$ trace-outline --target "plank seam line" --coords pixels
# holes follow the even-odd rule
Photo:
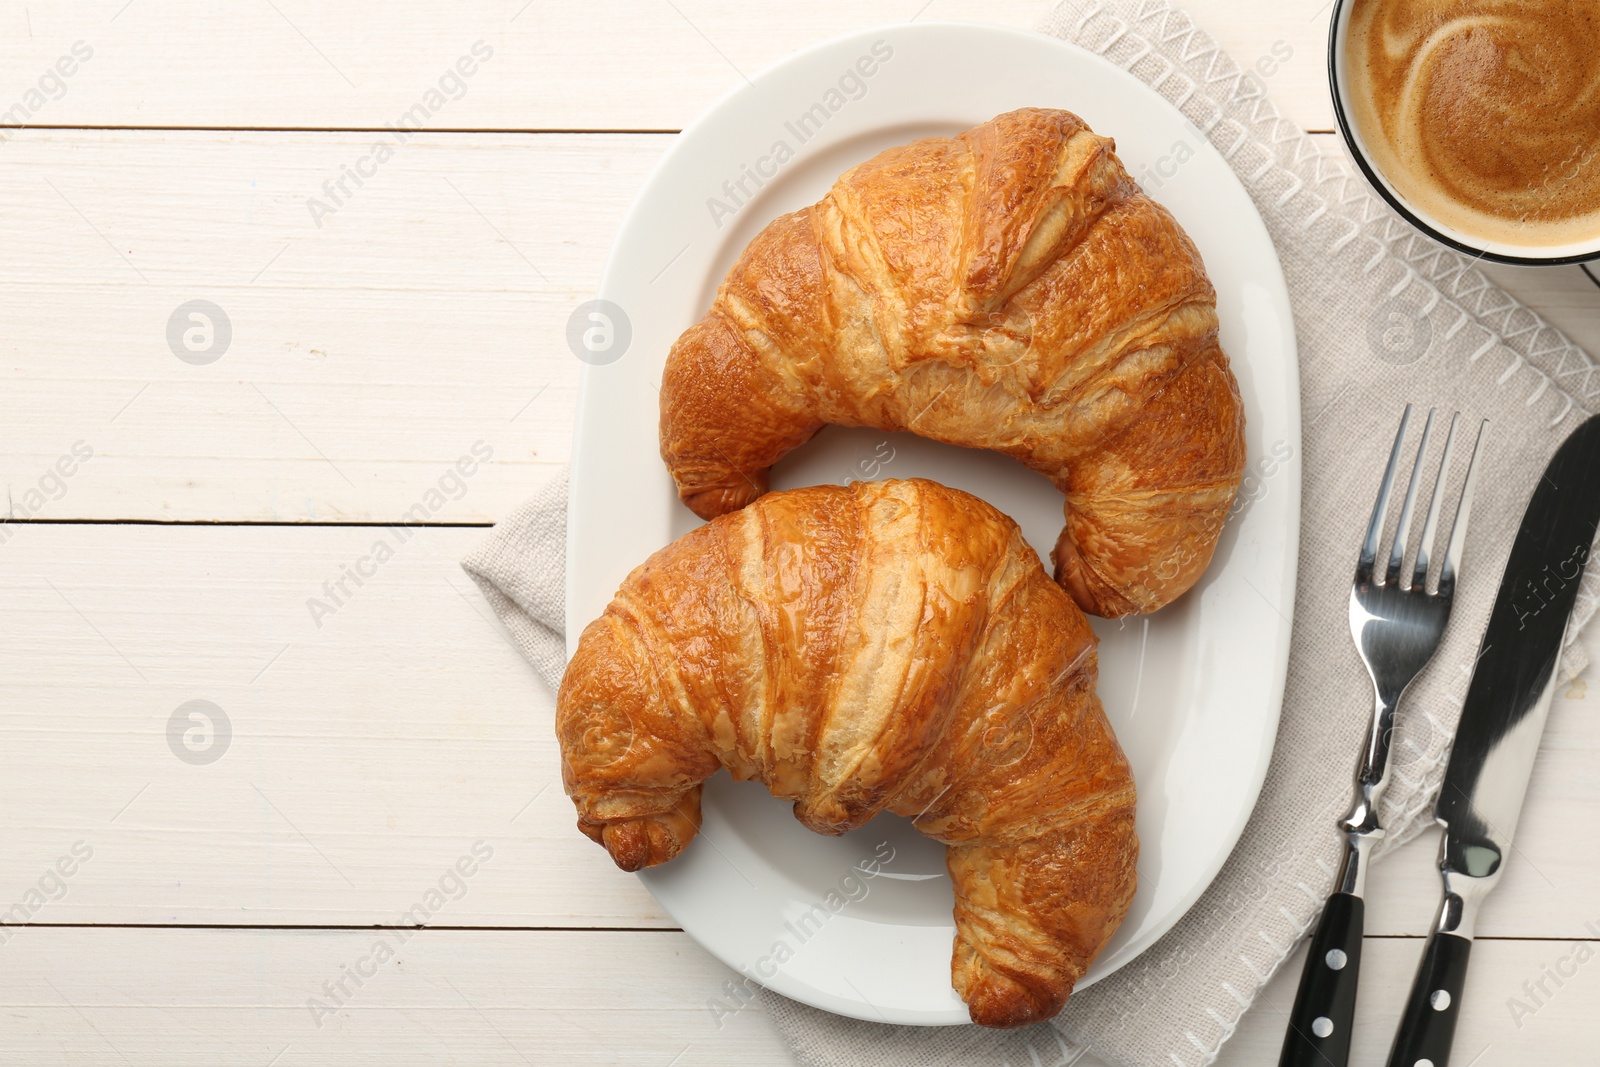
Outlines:
[[[496,524],[491,521],[434,522],[411,522],[370,520],[343,522],[320,520],[295,521],[289,520],[135,519],[112,518],[13,518],[0,521],[0,527],[11,525],[58,526],[89,525],[195,526],[288,527],[347,528],[372,528],[385,529],[395,526],[404,526],[409,529],[469,529],[490,528]]]
[[[391,131],[381,128],[359,127],[171,125],[132,125],[0,124],[0,128],[14,131],[105,132],[231,132],[384,134]],[[418,134],[616,135],[676,135],[682,132],[681,128],[653,128],[647,127],[617,128],[543,127],[444,127],[421,130]],[[1307,135],[1335,135],[1338,131],[1332,128],[1312,128],[1303,130]]]
[[[301,931],[371,932],[378,931],[499,933],[512,932],[615,932],[638,933],[683,933],[681,927],[552,926],[446,926],[440,925],[402,926],[379,924],[271,924],[211,923],[65,922],[0,924],[5,929],[115,929],[136,930]]]
[[[439,925],[405,926],[376,924],[256,923],[36,922],[0,924],[7,929],[81,929],[259,931],[319,931],[364,932],[381,931],[494,933],[517,932],[608,932],[633,933],[683,933],[682,927],[624,926],[593,926]],[[1512,942],[1593,943],[1598,939],[1587,937],[1548,935],[1478,935],[1476,941]],[[1364,934],[1364,940],[1389,940],[1422,941],[1429,935],[1425,934]]]
[[[0,128],[9,131],[50,131],[83,132],[101,131],[116,132],[233,132],[385,134],[391,132],[385,128],[349,127],[166,125],[124,125],[12,124],[0,123]],[[677,135],[682,129],[670,128],[572,128],[553,127],[512,128],[443,127],[421,130],[417,134],[511,134],[546,135]]]

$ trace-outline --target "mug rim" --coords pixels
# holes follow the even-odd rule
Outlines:
[[[1328,35],[1327,63],[1331,100],[1342,140],[1371,188],[1394,210],[1415,228],[1434,240],[1464,254],[1497,263],[1520,266],[1552,266],[1582,264],[1600,260],[1600,236],[1596,236],[1593,247],[1585,251],[1557,256],[1518,255],[1490,250],[1443,232],[1438,224],[1425,217],[1394,190],[1367,156],[1344,105],[1344,87],[1339,71],[1342,43],[1347,34],[1350,8],[1355,0],[1335,0]]]

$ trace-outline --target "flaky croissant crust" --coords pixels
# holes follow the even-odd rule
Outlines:
[[[721,766],[794,802],[797,819],[821,834],[842,834],[886,810],[913,819],[916,828],[944,844],[956,898],[952,981],[978,1024],[1020,1026],[1053,1016],[1125,915],[1135,887],[1134,785],[1129,767],[1096,698],[1096,640],[1082,612],[1048,576],[1012,521],[970,495],[921,480],[803,488],[769,495],[664,547],[630,575],[602,616],[586,628],[559,691],[557,717],[565,787],[579,811],[579,827],[628,871],[672,860],[699,830],[701,783]]]
[[[920,140],[888,150],[845,173],[821,202],[773,221],[752,241],[726,278],[709,313],[680,337],[668,356],[661,389],[661,449],[683,500],[702,518],[725,514],[766,492],[770,465],[828,424],[907,430],[935,440],[1000,451],[1049,476],[1066,495],[1066,524],[1053,553],[1057,578],[1086,611],[1110,617],[1158,609],[1188,589],[1205,569],[1240,481],[1245,460],[1242,403],[1217,335],[1216,297],[1195,247],[1166,210],[1140,191],[1115,156],[1112,144],[1065,110],[1027,109],[1004,114],[957,137]]]

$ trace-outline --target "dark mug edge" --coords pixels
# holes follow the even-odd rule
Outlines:
[[[1558,266],[1600,262],[1600,246],[1586,252],[1557,257],[1528,257],[1495,252],[1469,244],[1441,232],[1415,212],[1387,186],[1362,149],[1353,131],[1353,121],[1347,114],[1343,103],[1339,71],[1341,15],[1354,0],[1335,0],[1328,29],[1327,64],[1330,95],[1340,134],[1350,156],[1372,190],[1406,221],[1429,238],[1458,252],[1480,259],[1502,264],[1520,266]]]

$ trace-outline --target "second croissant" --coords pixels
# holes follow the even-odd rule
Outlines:
[[[945,844],[956,904],[951,979],[977,1023],[1004,1028],[1052,1017],[1126,915],[1136,884],[1135,790],[1131,770],[1096,697],[1096,639],[1083,614],[1046,574],[1014,522],[971,495],[920,479],[815,487],[775,493],[685,535],[632,571],[603,615],[585,629],[559,691],[557,715],[565,788],[579,810],[578,826],[627,871],[671,861],[700,831],[702,781],[724,766],[738,779],[760,779],[814,831],[839,835],[889,810]]]

